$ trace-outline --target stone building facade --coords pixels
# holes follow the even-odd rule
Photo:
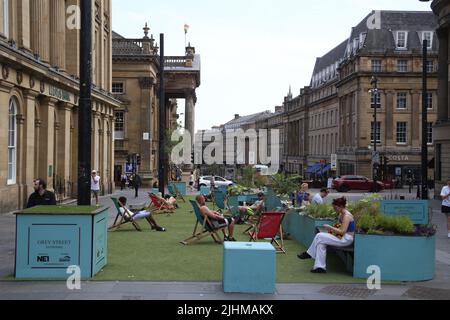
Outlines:
[[[450,30],[450,1],[446,0],[434,0],[431,7],[438,18],[438,23],[437,36],[440,44],[439,49],[439,82],[437,112],[437,121],[433,129],[434,133],[435,159],[436,159],[435,168],[436,197],[439,198],[440,191],[443,186],[450,177],[450,104],[449,81],[450,77],[449,72],[449,52]]]
[[[137,39],[126,38],[114,32],[113,37],[113,76],[112,89],[114,96],[122,102],[122,107],[115,111],[115,152],[114,177],[116,182],[120,181],[120,177],[123,173],[130,174],[136,171],[141,176],[144,186],[151,186],[158,179],[159,155],[159,110],[160,106],[159,95],[159,75],[162,67],[165,70],[166,139],[170,139],[170,133],[180,126],[177,99],[186,99],[185,116],[185,129],[193,132],[195,125],[195,109],[196,97],[195,90],[200,84],[200,56],[195,54],[195,47],[188,46],[184,57],[165,56],[164,66],[160,66],[159,49],[153,35],[149,35],[150,29],[146,23],[144,29],[144,37]]]
[[[75,28],[68,28],[67,20],[72,16],[66,13],[69,6],[78,5],[76,0],[61,1],[57,0],[25,0],[5,1],[1,0],[0,5],[0,106],[7,116],[0,118],[0,150],[3,155],[0,159],[0,214],[23,208],[29,195],[33,190],[33,179],[38,178],[47,180],[49,188],[56,191],[59,200],[76,196],[77,184],[78,97],[79,93],[79,30]],[[111,0],[92,1],[93,11],[93,71],[94,75],[92,137],[92,167],[98,170],[102,178],[102,189],[105,194],[113,190],[113,163],[114,151],[113,140],[114,110],[120,103],[110,95],[111,84]]]
[[[380,28],[369,29],[368,21],[376,12],[371,13],[352,30],[349,38],[322,57],[317,59],[310,86],[303,89],[298,97],[287,99],[285,108],[287,115],[286,133],[289,139],[286,150],[286,159],[292,163],[289,167],[296,173],[304,174],[316,171],[318,162],[325,160],[330,165],[332,154],[337,154],[338,161],[336,175],[358,175],[373,176],[372,168],[373,138],[377,139],[377,150],[389,160],[383,171],[385,178],[390,179],[397,177],[404,181],[410,170],[418,179],[420,175],[421,134],[422,82],[422,48],[421,41],[425,38],[429,40],[427,105],[428,104],[428,140],[430,155],[434,152],[433,143],[436,133],[433,124],[437,119],[437,61],[439,45],[435,31],[437,20],[431,12],[380,11]],[[378,78],[379,97],[372,97],[370,81],[373,75]],[[375,126],[373,119],[375,105],[378,112],[378,135],[374,138]],[[433,173],[430,169],[429,178],[433,178]]]

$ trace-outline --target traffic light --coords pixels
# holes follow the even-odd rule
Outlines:
[[[194,151],[192,151],[191,156],[191,164],[195,164],[195,155]]]
[[[128,164],[131,164],[131,155],[127,155],[127,156],[126,160]]]
[[[139,167],[141,164],[141,158],[140,154],[137,154],[136,157],[136,162]]]

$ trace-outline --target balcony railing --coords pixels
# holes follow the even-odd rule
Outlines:
[[[187,67],[189,67],[189,62],[193,61],[184,56],[167,56],[166,58],[165,56],[164,67],[167,68]]]
[[[158,48],[154,46],[154,39],[113,39],[113,49],[114,55],[156,55],[158,51]]]

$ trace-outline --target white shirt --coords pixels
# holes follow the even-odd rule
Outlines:
[[[313,198],[312,203],[315,204],[324,204],[323,198],[321,196],[319,192],[318,194],[316,194]]]
[[[450,194],[450,187],[448,186],[444,186],[441,192],[441,197],[444,197]],[[443,199],[442,205],[445,206],[450,207],[450,197],[449,197],[444,200]]]
[[[98,175],[93,178],[91,175],[91,190],[95,191],[99,191],[100,189],[100,178]]]

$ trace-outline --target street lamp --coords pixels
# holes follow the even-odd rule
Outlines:
[[[376,76],[372,76],[371,81],[372,89],[369,91],[372,95],[374,113],[373,118],[374,118],[373,133],[373,148],[372,163],[373,177],[374,183],[373,192],[376,192],[377,188],[377,175],[378,173],[376,169],[379,162],[379,156],[377,150],[378,123],[377,122],[377,110],[379,106],[378,99],[379,95],[378,86],[378,79]]]

